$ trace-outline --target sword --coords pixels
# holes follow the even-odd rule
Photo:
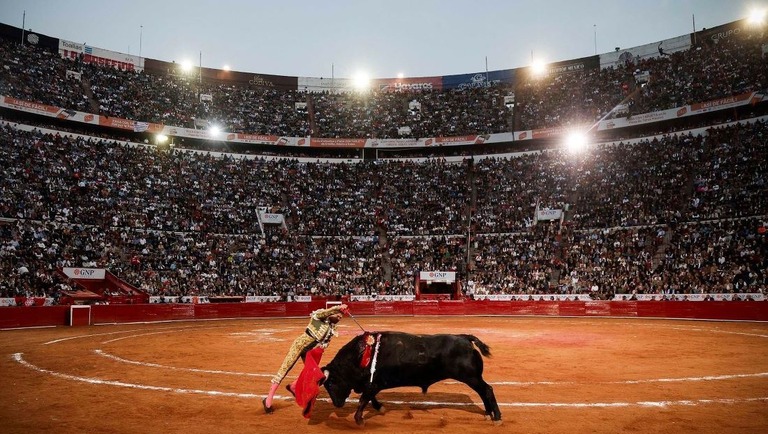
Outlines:
[[[347,308],[347,314],[358,326],[364,333],[367,332],[360,324],[351,313]]]

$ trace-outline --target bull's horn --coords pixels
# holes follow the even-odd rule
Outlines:
[[[327,370],[323,370],[323,373],[326,379],[328,379],[330,374],[331,373]]]

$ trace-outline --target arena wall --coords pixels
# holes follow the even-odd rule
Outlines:
[[[431,301],[397,302],[349,302],[350,308],[355,316],[395,315],[400,316],[519,316],[649,318],[743,321],[768,321],[768,302],[728,301],[695,302],[681,301],[564,301],[488,301],[436,300]],[[314,310],[325,307],[325,301],[306,302],[182,304],[102,305],[90,306],[90,325],[175,321],[262,318],[304,317]],[[28,307],[5,307],[0,310],[0,329],[36,327],[65,326],[70,324],[70,306],[32,306]]]

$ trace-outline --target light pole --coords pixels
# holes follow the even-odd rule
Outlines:
[[[597,55],[597,46],[596,29],[596,24],[593,25],[594,35],[594,50],[595,50],[594,54]]]

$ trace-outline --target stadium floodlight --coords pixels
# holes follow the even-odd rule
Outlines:
[[[182,72],[187,73],[191,72],[193,68],[193,65],[191,61],[187,59],[184,59],[180,64]]]
[[[404,77],[404,73],[400,72],[402,73],[398,73],[397,76],[398,79],[403,79]]]
[[[218,137],[221,132],[221,128],[218,126],[214,126],[216,125],[209,127],[209,133],[212,138],[214,138]]]
[[[571,153],[575,154],[583,152],[587,148],[588,140],[586,134],[581,132],[573,131],[568,134],[566,138],[565,145],[566,149]]]
[[[540,59],[538,59],[533,61],[531,65],[531,69],[534,75],[539,76],[545,75],[547,71],[547,63]]]
[[[223,70],[226,71],[230,71],[231,69],[229,65],[225,64],[224,66],[223,64]]]
[[[356,90],[361,91],[365,91],[369,89],[370,85],[370,77],[364,72],[359,72],[353,76],[353,85]]]
[[[761,25],[765,22],[766,16],[766,9],[754,9],[750,11],[748,18],[748,23],[752,25]]]
[[[159,144],[163,144],[167,142],[168,138],[169,137],[163,134],[159,134],[157,135],[156,136],[156,142]]]

